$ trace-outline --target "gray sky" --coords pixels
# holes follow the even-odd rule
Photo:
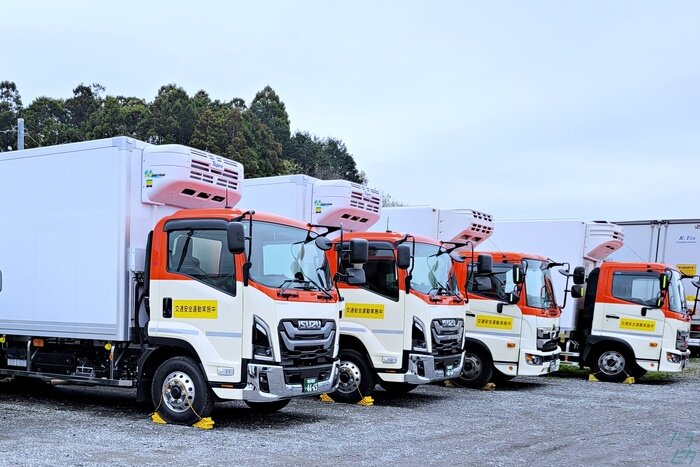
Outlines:
[[[343,139],[372,184],[405,203],[481,209],[501,218],[574,217],[615,220],[654,218],[700,217],[696,204],[700,135],[700,3],[692,1],[511,1],[339,2],[317,1],[239,2],[110,2],[40,2],[23,0],[0,5],[2,53],[0,78],[16,81],[26,106],[36,96],[69,97],[75,84],[100,82],[110,94],[134,95],[152,100],[161,84],[176,83],[192,94],[202,88],[218,99],[243,98],[249,103],[256,92],[269,83],[286,103],[293,128]]]

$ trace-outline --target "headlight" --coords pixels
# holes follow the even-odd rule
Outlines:
[[[681,355],[676,354],[669,352],[667,352],[667,361],[671,363],[680,363],[682,359]]]
[[[543,361],[542,357],[537,355],[527,354],[526,352],[525,357],[527,364],[532,365],[542,365]]]
[[[269,326],[260,318],[254,315],[253,335],[252,339],[253,347],[253,358],[256,359],[271,361],[274,359],[270,339],[271,332]]]
[[[419,351],[427,351],[427,343],[426,339],[425,326],[423,322],[414,316],[413,320],[412,337],[412,349]]]

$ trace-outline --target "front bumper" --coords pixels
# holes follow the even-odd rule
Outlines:
[[[455,378],[461,374],[464,362],[464,352],[449,356],[437,356],[421,354],[409,354],[408,361],[408,370],[405,375],[404,382],[412,384],[423,384]]]
[[[682,351],[667,349],[662,349],[660,362],[658,366],[658,371],[667,372],[679,372],[684,370],[688,366],[690,355],[690,350]],[[653,370],[642,364],[645,362],[638,362],[642,368],[653,371]],[[676,361],[669,361],[668,354],[673,355]]]
[[[558,371],[560,366],[560,349],[553,352],[545,352],[537,350],[533,350],[521,349],[519,357],[518,367],[516,371],[516,376],[537,376],[549,374]],[[539,363],[528,363],[528,355],[530,355],[530,362],[534,358],[538,360]]]
[[[267,402],[301,396],[317,395],[334,391],[338,385],[339,367],[339,360],[330,365],[324,365],[311,368],[288,368],[279,366],[249,363],[247,370],[247,384],[242,393],[242,399],[254,402]],[[304,391],[303,373],[320,375],[324,374],[328,376],[322,380],[318,377],[317,386],[314,390]],[[302,372],[302,379],[298,376]]]

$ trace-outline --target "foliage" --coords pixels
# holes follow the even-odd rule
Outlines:
[[[16,84],[10,81],[1,81],[0,86],[0,150],[16,149],[16,122],[18,117],[24,117],[27,131],[26,148],[125,135],[156,144],[184,144],[236,160],[244,165],[247,178],[296,173],[303,173],[323,179],[341,178],[360,183],[366,183],[366,175],[357,168],[354,158],[342,140],[332,137],[321,139],[307,132],[290,133],[290,120],[284,103],[271,87],[267,86],[256,94],[249,107],[242,98],[234,98],[229,101],[213,100],[203,89],[190,97],[184,89],[174,84],[163,85],[151,103],[139,97],[105,95],[105,88],[99,84],[79,84],[73,90],[73,96],[67,99],[39,97],[24,108]]]

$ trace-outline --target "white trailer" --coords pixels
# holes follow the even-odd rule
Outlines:
[[[693,310],[697,290],[692,283],[693,277],[699,274],[698,266],[700,262],[700,219],[673,219],[671,220],[656,220],[622,221],[615,223],[624,227],[625,231],[625,246],[611,255],[611,260],[632,262],[643,261],[672,265],[687,277],[683,279],[684,288],[686,295],[686,307]],[[700,315],[696,314],[692,319],[689,344],[696,352],[700,351]]]
[[[84,384],[136,387],[138,400],[152,399],[155,408],[167,421],[189,423],[209,414],[214,398],[243,400],[252,407],[273,410],[283,407],[291,397],[332,391],[338,384],[338,300],[330,282],[330,272],[323,253],[329,242],[313,241],[317,236],[305,223],[262,213],[254,214],[231,208],[241,197],[243,167],[234,161],[181,145],[155,146],[124,137],[4,153],[0,159],[0,357],[0,374]]]

